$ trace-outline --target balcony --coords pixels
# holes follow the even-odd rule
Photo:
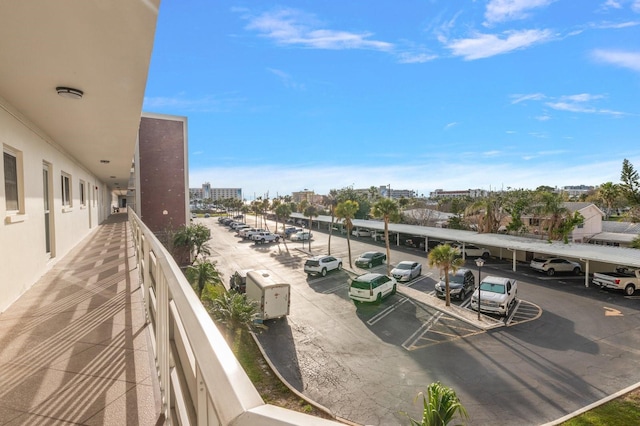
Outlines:
[[[225,425],[330,425],[336,423],[265,404],[235,358],[177,266],[152,234],[133,212],[114,214],[61,260],[27,292],[0,316],[0,419],[13,424],[59,424],[64,422],[103,425],[135,424],[140,425],[174,424]]]

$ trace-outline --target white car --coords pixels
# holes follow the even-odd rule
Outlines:
[[[371,231],[367,229],[362,229],[358,228],[360,229],[354,229],[351,234],[357,237],[371,237]]]
[[[291,241],[303,241],[310,240],[312,235],[310,231],[301,231],[296,233],[291,236]]]
[[[461,254],[464,254],[464,258],[474,258],[481,257],[485,259],[490,258],[490,253],[488,249],[479,247],[475,245],[469,244],[464,244],[464,251],[462,245],[458,244],[454,246],[459,249]]]
[[[560,258],[533,258],[530,263],[531,268],[537,271],[544,272],[548,275],[551,276],[558,272],[572,272],[577,275],[582,272],[582,268],[579,263]]]
[[[276,234],[274,234],[270,232],[259,232],[252,235],[251,239],[257,243],[261,243],[263,244],[269,242],[279,242],[280,236]]]
[[[393,277],[377,273],[367,273],[351,280],[348,293],[350,298],[356,302],[380,302],[385,297],[396,293],[397,283]]]
[[[477,311],[479,303],[481,312],[496,313],[503,316],[507,315],[512,305],[516,302],[517,290],[517,281],[510,278],[492,276],[488,276],[481,281],[479,288],[474,291],[471,300],[471,308]],[[480,295],[480,302],[477,301]]]
[[[304,265],[304,271],[309,275],[317,275],[326,276],[327,272],[334,270],[341,270],[343,265],[342,260],[343,259],[332,256],[326,255],[319,255],[307,259]]]
[[[420,263],[411,261],[400,261],[391,271],[391,276],[399,282],[411,281],[414,278],[421,275],[422,271],[422,266]]]
[[[239,234],[242,238],[247,239],[251,239],[252,236],[258,233],[263,232],[268,232],[264,229],[258,228],[245,228],[241,230],[240,230]]]

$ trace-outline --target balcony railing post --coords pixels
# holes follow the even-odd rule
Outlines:
[[[167,421],[170,423],[171,392],[170,385],[171,381],[169,363],[169,353],[170,349],[169,334],[169,292],[166,278],[160,267],[160,262],[156,263],[157,269],[154,274],[156,277],[157,305],[156,332],[156,339],[158,351],[157,358],[160,382],[161,392]]]

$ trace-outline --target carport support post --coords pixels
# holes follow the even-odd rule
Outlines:
[[[481,321],[481,291],[480,287],[481,283],[481,269],[484,263],[484,259],[480,257],[477,257],[475,261],[478,267],[478,317],[478,321]]]

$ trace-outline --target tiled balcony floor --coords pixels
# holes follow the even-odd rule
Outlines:
[[[161,425],[159,393],[140,288],[138,282],[135,255],[125,212],[112,216],[61,260],[25,294],[0,316],[0,425]]]

